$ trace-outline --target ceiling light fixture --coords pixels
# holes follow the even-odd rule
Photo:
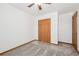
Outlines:
[[[29,8],[33,6],[33,5],[37,5],[39,10],[42,10],[43,6],[42,8],[42,4],[48,4],[49,5],[53,3],[33,3],[29,5],[26,7],[30,7]]]

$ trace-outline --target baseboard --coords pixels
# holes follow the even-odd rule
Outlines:
[[[58,43],[63,43],[72,45],[72,43],[70,43],[58,41]]]
[[[34,41],[38,41],[35,39],[31,41],[18,46],[10,49],[1,53],[0,54],[0,55],[4,55],[3,54],[13,50],[17,48],[25,45],[30,43]]]

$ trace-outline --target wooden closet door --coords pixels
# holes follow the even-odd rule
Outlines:
[[[39,41],[46,42],[50,42],[50,19],[42,19],[44,20],[39,20],[38,23],[38,37]]]
[[[77,50],[77,11],[72,17],[72,43],[73,47]]]

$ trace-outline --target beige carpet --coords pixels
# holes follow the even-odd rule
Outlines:
[[[14,50],[8,52],[2,55],[5,56],[78,56],[79,55],[76,51],[72,46],[73,45],[62,43],[57,44],[59,45],[50,44],[37,41],[34,41],[30,43],[20,47]]]

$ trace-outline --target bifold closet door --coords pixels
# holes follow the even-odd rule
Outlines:
[[[49,42],[50,44],[51,35],[50,31],[51,33],[51,20],[49,19],[42,19],[44,20],[39,20],[38,23],[38,37],[39,41],[45,42]]]

